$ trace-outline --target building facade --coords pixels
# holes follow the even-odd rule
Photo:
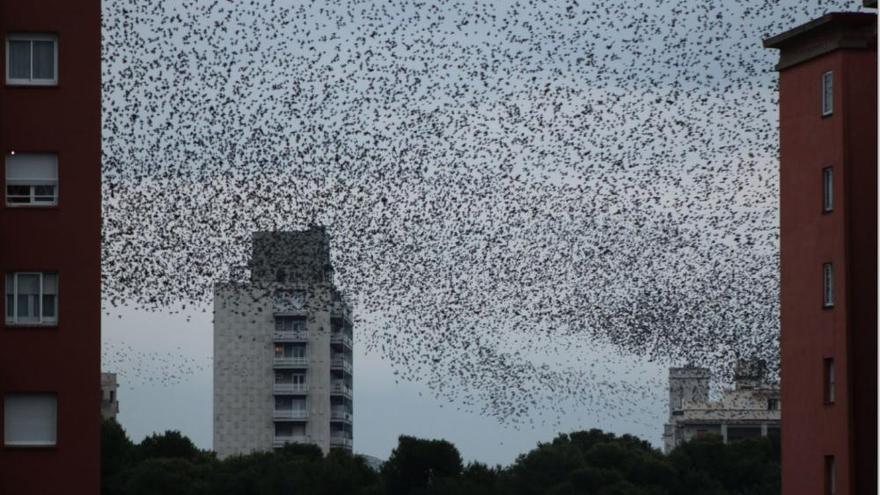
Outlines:
[[[710,374],[709,369],[696,367],[674,368],[669,369],[669,421],[664,426],[663,442],[665,452],[669,453],[682,443],[706,435],[719,435],[725,443],[747,438],[779,435],[781,402],[779,387],[765,382],[763,368],[754,363],[744,363],[737,367],[734,389],[723,392],[719,400],[713,402],[709,396]]]
[[[98,410],[100,370],[101,142],[101,3],[97,0],[0,0],[0,21],[4,46],[0,53],[4,73],[0,93],[0,147],[3,155],[2,174],[4,198],[0,218],[0,269],[5,283],[4,315],[0,337],[0,493],[17,494],[69,493],[98,495],[100,487],[100,414]]]
[[[321,227],[299,232],[263,232],[254,234],[249,283],[218,284],[215,289],[214,308],[214,449],[221,458],[280,447],[287,443],[316,443],[325,453],[331,448],[353,449],[352,326],[351,311],[334,286],[328,236]]]
[[[114,373],[107,373],[101,372],[101,414],[104,419],[115,419],[119,411],[117,375]]]
[[[780,211],[781,309],[781,368],[782,398],[785,405],[782,426],[782,486],[784,495],[841,495],[877,493],[877,176],[877,17],[868,13],[831,13],[764,41],[765,47],[779,49]]]

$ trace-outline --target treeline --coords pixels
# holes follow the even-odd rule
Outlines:
[[[199,450],[188,438],[175,431],[147,437],[139,445],[131,442],[119,424],[111,420],[104,423],[102,434],[102,478],[104,495],[433,495],[445,494],[478,495],[772,495],[780,494],[780,453],[778,439],[751,439],[724,445],[718,437],[708,437],[687,443],[666,456],[646,442],[630,435],[619,436],[594,430],[564,434],[520,456],[508,467],[491,467],[478,463],[464,464],[458,451],[450,442],[401,436],[398,445],[377,473],[362,458],[335,449],[325,456],[315,445],[289,445],[280,450],[218,460],[212,452]]]

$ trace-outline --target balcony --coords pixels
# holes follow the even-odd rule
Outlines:
[[[303,368],[308,367],[308,359],[305,357],[275,357],[273,363],[273,368]]]
[[[340,344],[345,346],[349,349],[352,349],[352,338],[344,333],[339,332],[331,333],[330,340],[331,344]]]
[[[277,409],[273,411],[273,418],[277,420],[304,420],[308,418],[308,411],[304,409],[299,410],[291,409],[285,409],[279,410]]]
[[[353,321],[351,320],[351,309],[345,302],[341,301],[333,301],[331,304],[330,314],[331,312],[331,318],[341,318],[349,322]]]
[[[352,372],[352,364],[350,360],[341,356],[331,358],[331,369],[342,370],[345,372],[350,373]]]
[[[308,437],[301,435],[295,436],[276,436],[273,441],[273,447],[278,448],[282,447],[286,444],[291,443],[311,443]]]
[[[330,390],[331,395],[340,395],[344,396],[348,398],[352,398],[353,392],[352,387],[348,386],[343,383],[332,383]]]
[[[275,331],[273,335],[273,342],[307,342],[309,339],[309,333],[306,331]]]
[[[284,315],[303,316],[307,315],[306,301],[307,297],[306,287],[302,286],[298,286],[294,288],[280,289],[275,292],[273,299],[273,313],[276,315]]]
[[[350,450],[353,448],[353,439],[341,436],[335,436],[331,435],[330,440],[330,446],[334,448],[342,448]]]
[[[353,419],[353,415],[349,410],[345,409],[332,409],[330,415],[330,419],[333,421],[343,421],[351,423]]]
[[[306,394],[308,391],[308,385],[303,383],[296,384],[292,383],[273,383],[273,394]]]

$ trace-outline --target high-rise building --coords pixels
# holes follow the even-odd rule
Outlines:
[[[755,361],[742,361],[736,366],[735,389],[723,391],[718,400],[710,400],[709,391],[710,370],[696,367],[669,368],[669,420],[664,426],[664,452],[669,453],[684,442],[706,435],[718,435],[724,443],[747,438],[779,435],[781,405],[779,387],[765,382],[765,371],[762,363]]]
[[[352,361],[353,332],[350,309],[334,286],[328,236],[322,227],[298,232],[262,232],[254,234],[249,283],[218,284],[215,288],[214,307],[214,449],[220,457],[268,450],[289,443],[310,443],[318,445],[325,453],[331,448],[352,449],[353,430]]]
[[[841,495],[877,493],[877,40],[877,16],[869,13],[831,13],[764,41],[764,47],[779,49],[780,208],[781,322],[782,451],[782,490],[784,495]]]
[[[4,73],[0,93],[0,142],[4,199],[0,219],[0,266],[5,288],[0,349],[0,493],[17,494],[59,493],[98,494],[100,487],[100,389],[101,123],[101,3],[97,0],[0,0],[0,27],[4,44],[0,57]]]

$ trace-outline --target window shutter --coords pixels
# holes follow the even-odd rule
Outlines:
[[[57,431],[57,397],[53,394],[10,394],[5,397],[4,406],[4,444],[10,446],[23,446],[27,445],[40,446],[56,445]]]
[[[25,154],[8,155],[6,159],[6,179],[8,185],[53,185],[58,183],[57,155],[49,154]]]

